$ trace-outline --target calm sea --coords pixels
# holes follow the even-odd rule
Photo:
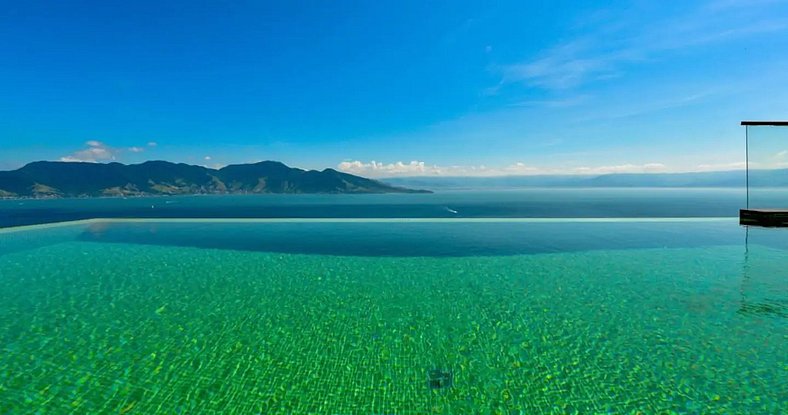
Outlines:
[[[531,189],[480,191],[448,191],[429,194],[335,195],[213,195],[164,197],[39,200],[0,200],[0,227],[24,225],[91,218],[133,217],[140,218],[412,218],[467,218],[490,217],[494,218],[541,217],[734,217],[745,204],[745,193],[743,189],[681,189],[671,188],[625,189]],[[776,191],[759,197],[767,205],[788,204],[788,192]]]

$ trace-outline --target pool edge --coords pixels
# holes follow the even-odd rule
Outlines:
[[[96,218],[28,225],[5,227],[0,227],[0,234],[7,233],[100,223],[670,223],[690,223],[695,222],[699,223],[716,222],[739,221],[737,217],[636,217],[614,218],[539,218],[530,217],[526,218]]]

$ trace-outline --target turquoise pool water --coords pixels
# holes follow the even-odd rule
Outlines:
[[[786,413],[788,378],[788,231],[739,227],[734,218],[698,220],[423,220],[89,221],[65,225],[0,230],[0,413],[243,414],[367,414],[760,413]]]

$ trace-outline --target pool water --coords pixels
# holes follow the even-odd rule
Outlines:
[[[106,220],[0,230],[0,413],[231,414],[384,414],[744,413],[775,414],[788,411],[788,231],[739,227],[734,219],[678,220],[497,220],[292,220],[288,221]]]

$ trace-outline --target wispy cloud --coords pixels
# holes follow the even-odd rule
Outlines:
[[[554,90],[568,89],[589,81],[609,79],[620,76],[621,71],[618,67],[618,63],[628,60],[633,60],[638,57],[631,51],[624,50],[611,52],[606,54],[592,54],[585,42],[576,41],[557,46],[547,51],[540,57],[534,60],[503,66],[500,69],[502,73],[504,84],[521,82],[531,86]]]
[[[712,0],[705,5],[705,9],[712,11],[716,11],[732,9],[738,9],[745,8],[750,9],[756,7],[761,7],[776,4],[784,3],[786,0]]]
[[[510,105],[512,107],[533,107],[556,108],[567,108],[576,106],[587,102],[589,97],[586,95],[575,96],[555,99],[533,100],[520,101]]]
[[[604,19],[591,19],[591,23],[582,26],[584,32],[548,49],[531,59],[495,67],[502,77],[501,85],[520,83],[533,87],[548,90],[565,90],[598,81],[616,78],[627,73],[629,65],[657,60],[665,53],[745,38],[760,34],[788,32],[788,19],[785,14],[774,13],[769,6],[781,4],[775,1],[757,1],[757,7],[752,6],[752,1],[728,0],[724,1],[709,1],[677,15],[645,21],[640,17],[633,20],[633,16],[649,14],[633,6],[630,11],[615,13],[605,10]],[[641,21],[639,25],[629,24],[633,21]]]
[[[754,168],[788,168],[788,150],[782,150],[777,152],[766,160],[760,160],[756,162]]]
[[[441,166],[420,161],[385,163],[378,162],[344,161],[338,165],[338,169],[348,173],[371,177],[443,176],[447,177],[456,176],[472,176],[481,177],[504,176],[573,174],[578,175],[598,175],[616,173],[653,173],[670,171],[665,164],[659,163],[634,164],[630,163],[615,165],[568,167],[551,167],[535,166],[520,162],[504,166],[468,165],[461,165]]]
[[[689,94],[672,96],[666,99],[658,101],[648,101],[641,103],[626,103],[626,105],[620,105],[613,107],[605,107],[604,110],[592,111],[587,115],[574,119],[574,121],[606,120],[632,117],[666,110],[694,105],[705,101],[723,94],[728,91],[708,89]]]

